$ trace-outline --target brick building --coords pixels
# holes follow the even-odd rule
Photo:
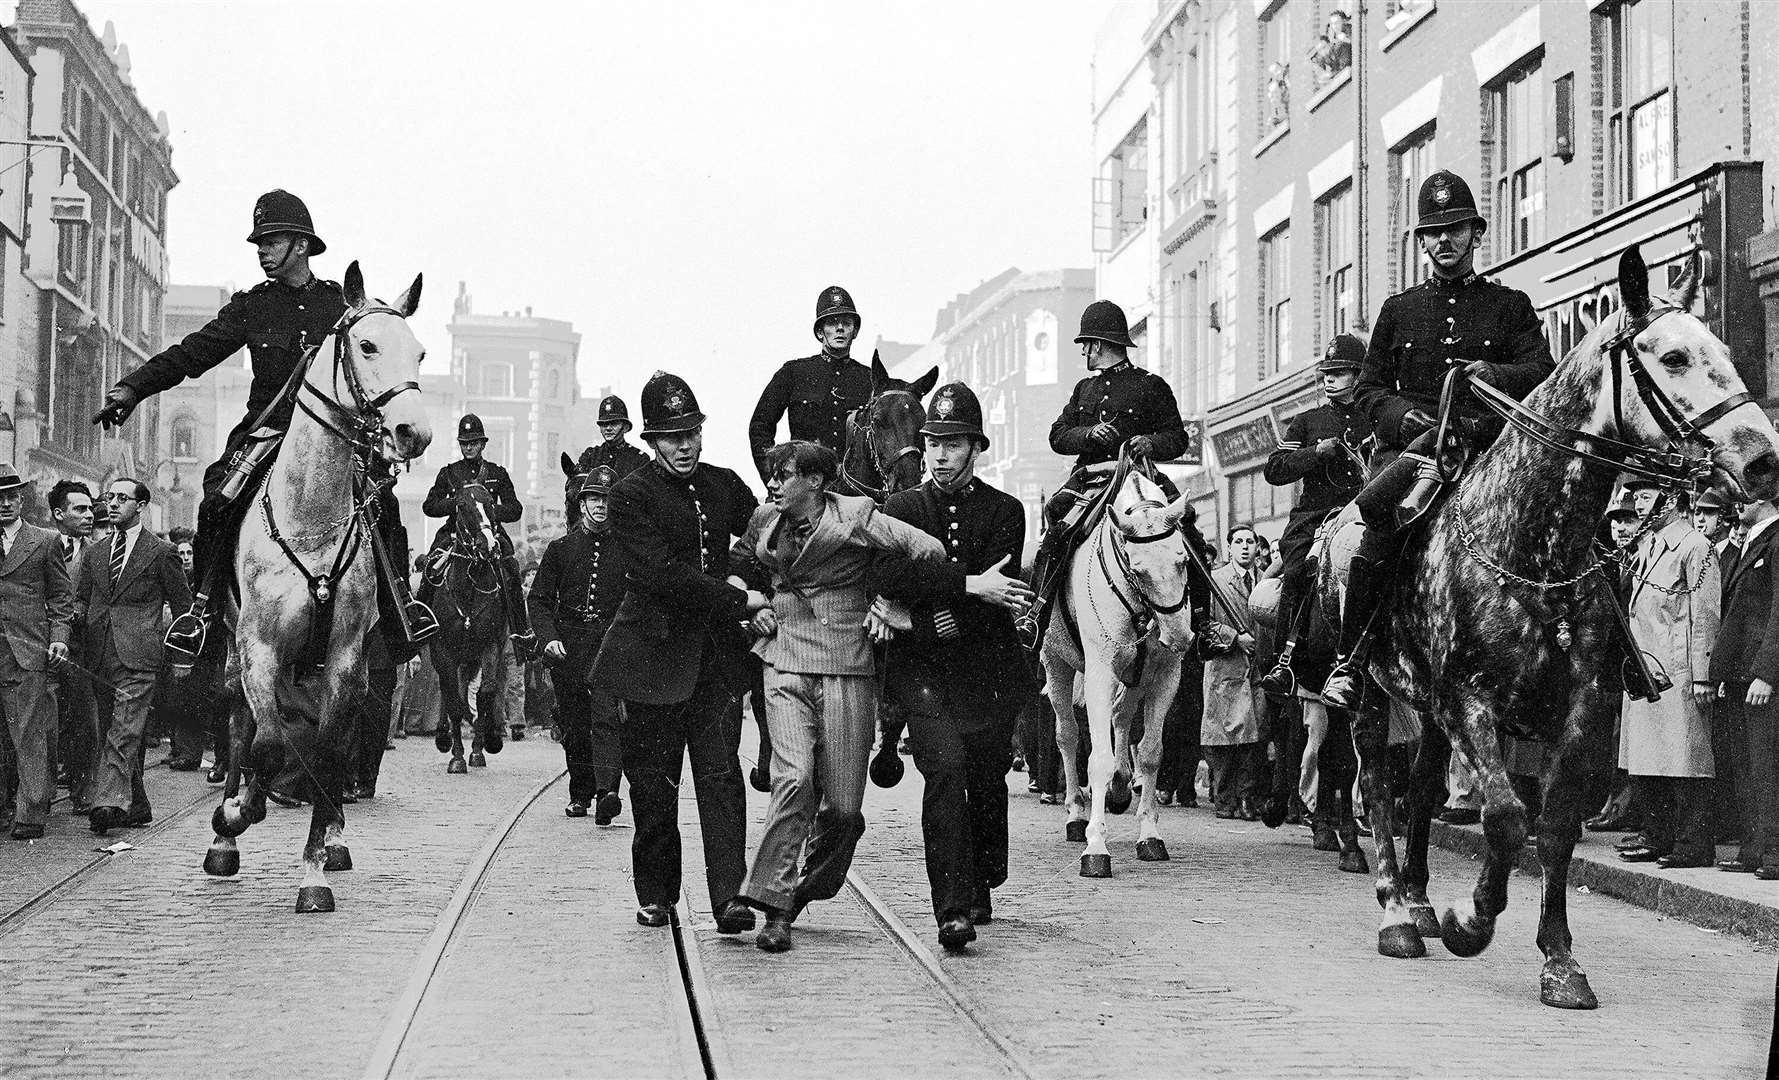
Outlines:
[[[204,470],[221,454],[229,432],[244,418],[252,377],[245,348],[196,380],[187,380],[157,395],[160,417],[152,469],[140,477],[154,489],[155,501],[149,508],[149,527],[163,531],[176,527],[195,528]],[[164,329],[159,349],[173,345],[209,322],[234,294],[229,286],[170,285],[163,306]]]
[[[1143,316],[1149,364],[1173,383],[1184,411],[1207,424],[1207,468],[1189,483],[1203,519],[1220,531],[1245,520],[1276,536],[1292,503],[1292,491],[1266,486],[1258,471],[1287,420],[1317,402],[1312,365],[1326,339],[1344,329],[1364,333],[1382,300],[1427,273],[1411,239],[1416,191],[1429,171],[1449,167],[1470,180],[1489,225],[1478,266],[1533,296],[1559,355],[1616,305],[1616,253],[1636,239],[1659,282],[1675,280],[1690,254],[1702,254],[1706,273],[1700,313],[1730,346],[1753,393],[1772,403],[1771,356],[1750,261],[1770,289],[1768,321],[1779,321],[1779,235],[1762,233],[1774,199],[1760,163],[1778,143],[1774,78],[1764,62],[1779,42],[1777,6],[1736,0],[1369,0],[1361,9],[1351,0],[1167,0],[1112,5],[1095,51],[1096,241],[1100,290]]]

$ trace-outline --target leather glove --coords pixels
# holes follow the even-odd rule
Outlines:
[[[1498,365],[1487,361],[1472,361],[1466,367],[1466,377],[1471,380],[1487,383],[1497,387],[1500,376],[1500,370]]]
[[[1400,441],[1405,445],[1411,442],[1420,435],[1433,429],[1436,425],[1435,419],[1423,409],[1414,408],[1405,414],[1399,424]]]
[[[108,431],[115,427],[120,427],[132,414],[140,399],[136,392],[126,386],[118,385],[107,391],[104,405],[92,418],[92,423],[101,425]]]
[[[1105,446],[1110,445],[1116,445],[1118,436],[1115,428],[1108,422],[1100,422],[1091,428],[1088,435],[1088,439],[1097,445]]]
[[[1148,458],[1153,454],[1153,444],[1151,438],[1145,435],[1132,436],[1127,445],[1132,456]]]
[[[1325,437],[1317,441],[1314,450],[1317,456],[1324,459],[1333,458],[1339,456],[1340,440],[1332,437]]]

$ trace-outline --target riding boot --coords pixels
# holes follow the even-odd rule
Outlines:
[[[415,596],[411,590],[405,575],[396,573],[387,582],[396,606],[402,613],[400,622],[410,644],[421,644],[438,634],[440,625],[429,604]],[[422,590],[427,589],[427,583],[423,579]]]
[[[163,646],[167,664],[182,671],[190,670],[204,654],[213,614],[210,608],[211,599],[218,587],[220,575],[212,571],[213,562],[194,566],[194,579],[201,584],[193,598],[190,608],[173,619],[164,635]],[[227,559],[233,552],[217,552],[211,556],[215,559]]]
[[[1390,566],[1361,556],[1354,556],[1350,562],[1346,595],[1343,605],[1338,652],[1321,695],[1330,706],[1354,710],[1359,704],[1360,655],[1369,637],[1371,626],[1390,584]]]
[[[500,560],[502,580],[502,595],[512,642],[521,663],[530,659],[536,654],[537,638],[531,627],[521,574],[516,558],[508,556]]]
[[[1277,698],[1289,698],[1296,691],[1296,679],[1291,667],[1295,645],[1301,633],[1308,611],[1307,597],[1288,579],[1282,586],[1278,610],[1281,615],[1289,617],[1289,622],[1282,627],[1284,644],[1273,666],[1259,681],[1260,688],[1267,694]]]
[[[1031,584],[1035,595],[1033,601],[1024,614],[1016,618],[1015,625],[1022,642],[1029,651],[1036,652],[1041,644],[1048,622],[1050,602],[1058,584],[1062,562],[1060,557],[1063,540],[1063,529],[1053,524],[1044,534],[1034,560]]]

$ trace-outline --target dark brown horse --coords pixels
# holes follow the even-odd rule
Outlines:
[[[1548,743],[1537,837],[1543,895],[1537,942],[1545,957],[1540,981],[1541,1001],[1554,1007],[1592,1009],[1598,1002],[1574,954],[1566,909],[1567,874],[1592,780],[1612,764],[1610,740],[1623,691],[1606,667],[1614,631],[1599,556],[1593,540],[1619,472],[1637,472],[1677,486],[1710,475],[1756,500],[1779,495],[1779,434],[1747,393],[1724,344],[1690,313],[1691,287],[1675,302],[1650,295],[1647,268],[1635,247],[1621,256],[1618,278],[1622,309],[1605,317],[1521,405],[1484,387],[1475,393],[1510,422],[1504,435],[1485,451],[1404,557],[1388,637],[1371,655],[1374,684],[1422,713],[1424,731],[1410,786],[1406,865],[1399,870],[1393,841],[1394,807],[1384,750],[1385,703],[1371,692],[1355,724],[1378,860],[1377,895],[1385,911],[1377,948],[1386,956],[1424,956],[1424,937],[1437,934],[1453,955],[1475,956],[1488,946],[1508,898],[1507,881],[1528,834],[1527,809],[1510,782],[1501,747],[1504,734]],[[1427,897],[1429,820],[1453,749],[1475,775],[1485,804],[1481,816],[1488,847],[1472,897],[1447,906],[1437,921]],[[1319,584],[1330,613],[1338,608],[1337,557],[1323,557]]]
[[[440,683],[441,712],[434,736],[439,752],[452,754],[447,773],[464,774],[469,766],[485,766],[485,752],[498,754],[504,746],[498,699],[502,692],[498,671],[503,639],[507,629],[499,565],[506,539],[495,529],[490,512],[494,498],[480,482],[464,483],[455,497],[452,514],[453,536],[448,546],[434,558],[426,571],[436,585],[433,602],[441,628],[428,649]],[[466,764],[461,731],[466,722],[472,725],[471,751]],[[470,707],[469,684],[479,678],[474,710]]]

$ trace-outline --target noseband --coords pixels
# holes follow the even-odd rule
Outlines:
[[[360,453],[367,454],[378,448],[388,436],[384,423],[383,408],[401,393],[420,390],[417,381],[410,380],[395,384],[373,397],[368,392],[349,350],[350,332],[357,323],[374,314],[390,314],[405,320],[403,312],[388,306],[377,304],[349,310],[343,314],[330,333],[334,338],[333,395],[325,393],[304,375],[300,390],[305,391],[329,414],[325,417],[308,406],[300,392],[297,396],[298,406],[325,429],[349,443]],[[350,408],[338,401],[338,387],[343,379],[352,403]]]
[[[905,457],[912,456],[919,460],[922,452],[918,446],[898,447],[886,460],[879,452],[869,414],[878,402],[891,395],[904,395],[919,403],[912,391],[897,389],[884,390],[848,415],[846,423],[848,432],[847,449],[851,449],[853,432],[861,434],[869,462],[884,485],[879,487],[865,483],[847,469],[846,454],[841,459],[841,478],[856,490],[880,503],[889,495],[888,484],[895,466]]]
[[[1176,613],[1184,607],[1190,596],[1190,586],[1184,586],[1180,600],[1170,604],[1156,604],[1138,586],[1126,546],[1159,542],[1177,534],[1179,530],[1177,525],[1171,525],[1163,531],[1139,536],[1126,535],[1114,521],[1109,521],[1112,531],[1122,543],[1100,544],[1097,549],[1100,566],[1114,594],[1134,620],[1142,623],[1149,617]],[[1112,548],[1119,573],[1115,575],[1104,559],[1107,546]],[[1120,576],[1131,585],[1136,598],[1135,604],[1117,584]],[[1153,500],[1142,500],[1132,509],[1163,508],[1163,504]]]

